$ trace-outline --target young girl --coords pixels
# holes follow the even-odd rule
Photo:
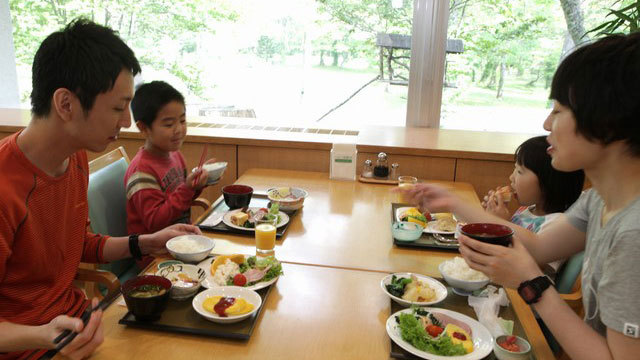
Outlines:
[[[527,140],[518,147],[515,153],[515,169],[509,178],[511,192],[521,206],[511,215],[508,208],[502,192],[497,189],[488,193],[483,204],[485,210],[533,232],[537,233],[554,218],[569,208],[579,197],[584,184],[584,172],[580,170],[569,172],[562,172],[555,169],[551,166],[551,158],[546,151],[548,144],[544,136],[538,136]]]

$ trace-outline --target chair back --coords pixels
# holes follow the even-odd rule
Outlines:
[[[90,225],[93,232],[111,236],[127,236],[126,193],[124,183],[124,177],[129,164],[129,159],[124,148],[120,147],[90,162],[89,167],[88,201]],[[138,270],[134,260],[130,258],[116,261],[109,264],[100,265],[100,269],[105,269],[115,274],[122,282],[136,274]]]
[[[567,260],[563,265],[558,272],[556,279],[556,290],[561,294],[568,294],[572,292],[575,284],[581,272],[583,261],[584,255],[584,251],[574,255]]]

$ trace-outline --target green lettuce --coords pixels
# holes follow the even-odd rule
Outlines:
[[[454,344],[449,337],[450,336],[444,335],[434,338],[427,334],[425,330],[421,325],[419,320],[414,315],[406,313],[402,313],[396,317],[396,319],[399,325],[402,339],[408,342],[418,349],[422,351],[428,352],[433,354],[446,356],[465,355],[466,352],[461,344]]]

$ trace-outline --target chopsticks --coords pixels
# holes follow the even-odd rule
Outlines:
[[[203,150],[198,167],[198,170],[201,170],[208,152],[208,145],[209,144],[205,143],[203,149]],[[199,173],[194,180],[193,185],[192,183],[193,187],[194,187],[198,184],[200,179],[201,173]]]
[[[58,352],[72,341],[79,334],[68,329],[64,331],[52,341],[55,344],[57,344],[55,349],[52,349],[48,351],[43,355],[42,359],[50,359],[54,357]],[[111,294],[107,296],[100,301],[96,307],[92,308],[88,311],[85,310],[80,319],[82,320],[84,325],[86,325],[91,315],[94,311],[106,309],[121,293],[120,288]]]

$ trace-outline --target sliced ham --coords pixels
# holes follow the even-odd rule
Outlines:
[[[261,280],[266,274],[270,268],[272,266],[269,266],[262,270],[252,268],[243,273],[247,279],[247,282],[253,282]]]
[[[436,318],[436,319],[442,323],[442,328],[446,327],[446,325],[451,324],[457,325],[459,327],[466,331],[469,335],[470,336],[472,336],[472,332],[470,326],[465,323],[459,320],[453,318],[444,314],[435,312],[431,312]]]

